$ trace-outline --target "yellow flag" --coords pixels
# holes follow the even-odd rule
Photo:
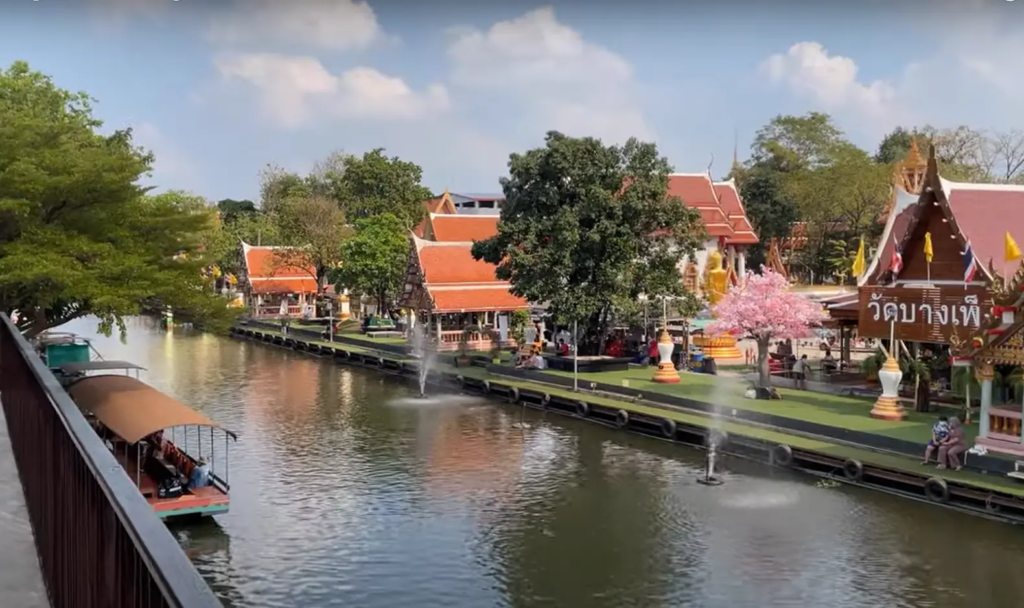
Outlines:
[[[1011,262],[1019,259],[1022,257],[1022,253],[1016,242],[1012,237],[1009,232],[1006,232],[1005,237],[1005,262]]]
[[[926,232],[925,236],[924,251],[925,256],[928,263],[932,263],[934,254],[930,232]]]
[[[865,248],[863,236],[861,237],[859,247],[852,267],[853,275],[859,277],[864,274],[866,269]]]

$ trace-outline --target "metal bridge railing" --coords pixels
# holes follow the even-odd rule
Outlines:
[[[0,396],[34,534],[41,569],[51,605],[55,608],[218,608],[222,606],[166,528],[41,359],[5,314],[0,313]]]

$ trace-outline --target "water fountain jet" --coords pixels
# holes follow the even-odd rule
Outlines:
[[[419,398],[423,399],[427,398],[425,390],[430,371],[434,361],[436,353],[428,335],[423,329],[423,325],[417,324],[412,329],[412,338],[413,356],[419,360],[418,382],[419,388]]]
[[[723,481],[714,475],[714,470],[716,462],[718,449],[725,443],[727,437],[725,433],[717,429],[712,429],[707,436],[707,446],[705,464],[705,472],[703,477],[697,479],[698,483],[709,486],[717,486],[722,485]]]

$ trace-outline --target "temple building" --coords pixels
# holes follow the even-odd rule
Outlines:
[[[723,268],[728,272],[730,284],[736,284],[739,278],[746,274],[746,249],[759,240],[746,214],[740,195],[733,181],[714,182],[707,173],[669,175],[668,195],[679,197],[686,206],[696,209],[700,213],[708,238],[703,248],[696,253],[695,260],[681,263],[680,270],[687,288],[694,293],[702,293],[709,272],[715,269],[708,264],[710,252],[718,251],[721,255]]]
[[[455,350],[462,337],[462,329],[470,325],[491,328],[501,334],[503,343],[508,341],[509,313],[519,310],[529,310],[529,304],[523,299],[510,293],[510,283],[497,279],[495,266],[472,258],[472,241],[430,241],[411,234],[412,239],[404,289],[399,305],[415,314],[420,322],[429,323],[431,333],[437,336],[438,350]],[[468,341],[474,350],[487,350],[490,346],[489,341],[478,335]]]
[[[897,198],[887,223],[885,238],[859,287],[857,329],[861,337],[888,338],[891,333],[897,340],[928,345],[940,353],[948,347],[955,364],[973,365],[982,383],[981,436],[990,449],[1004,448],[1007,441],[1020,443],[1018,426],[1022,407],[1014,406],[1012,415],[993,427],[992,376],[1001,365],[1017,365],[1013,352],[1019,330],[1019,288],[1005,289],[1000,275],[1005,273],[1004,250],[1007,235],[1017,242],[1024,242],[1024,186],[951,182],[940,176],[932,148],[918,199],[907,207]],[[931,261],[925,251],[925,242],[931,240]]]
[[[298,266],[290,264],[287,256],[281,254],[289,248],[264,246],[253,246],[243,242],[241,245],[244,259],[244,275],[241,279],[245,303],[254,317],[285,316],[298,318],[302,316],[306,306],[314,304],[318,293],[315,268],[311,264],[307,266]]]

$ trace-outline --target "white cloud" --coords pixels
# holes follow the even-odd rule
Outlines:
[[[385,37],[372,8],[365,1],[349,0],[236,0],[228,11],[217,16],[208,31],[209,38],[216,43],[232,46],[254,44],[295,44],[310,48],[337,51],[363,49]]]
[[[154,168],[152,179],[158,186],[168,189],[194,189],[200,179],[200,169],[189,155],[182,150],[154,124],[149,122],[138,122],[132,125],[133,142],[152,152],[155,157]]]
[[[587,42],[580,33],[558,21],[552,7],[536,9],[518,18],[496,23],[486,31],[463,27],[451,29],[448,55],[452,63],[452,82],[459,87],[494,92],[514,100],[531,115],[531,122],[537,123],[538,131],[557,129],[575,135],[594,135],[618,142],[632,136],[650,139],[653,135],[634,96],[636,84],[632,67],[626,60],[609,50]]]
[[[801,42],[791,46],[787,52],[772,55],[760,65],[760,70],[771,82],[787,86],[799,95],[810,98],[829,110],[850,109],[869,115],[881,116],[889,109],[896,96],[896,89],[890,84],[881,80],[865,83],[858,78],[858,66],[853,59],[838,55],[832,55],[818,42]]]
[[[338,75],[332,74],[315,57],[297,57],[261,53],[257,54],[230,54],[219,56],[215,61],[216,70],[223,79],[243,81],[257,90],[266,116],[285,127],[299,127],[320,116],[349,119],[409,120],[446,110],[449,105],[448,91],[442,84],[432,84],[421,92],[413,91],[402,78],[388,76],[370,67],[356,67]]]

